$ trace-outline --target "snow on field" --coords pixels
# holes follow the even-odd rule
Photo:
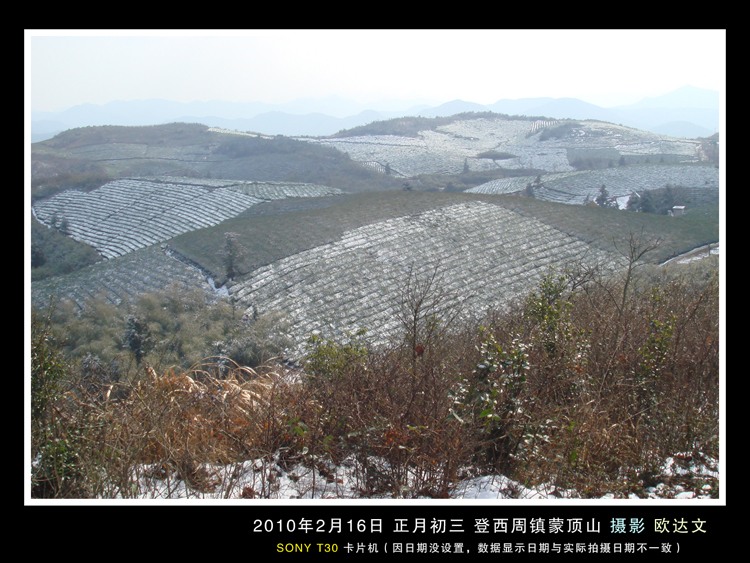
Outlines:
[[[182,178],[169,177],[148,179],[140,178],[116,180],[90,192],[68,190],[36,203],[33,207],[34,215],[39,221],[59,229],[64,233],[95,248],[103,257],[110,259],[170,239],[180,234],[197,229],[209,227],[236,216],[250,207],[264,201],[294,197],[317,197],[338,194],[340,190],[312,184],[271,182],[245,182],[226,180]]]
[[[259,459],[223,466],[203,466],[201,473],[202,491],[190,485],[180,478],[154,466],[141,466],[136,469],[135,479],[138,484],[138,498],[145,500],[168,499],[209,500],[244,499],[300,499],[304,500],[426,498],[407,487],[396,493],[386,492],[365,496],[365,471],[354,458],[347,458],[337,466],[322,459],[317,460],[318,470],[302,464],[287,466],[276,459]],[[695,459],[685,453],[666,459],[661,474],[655,477],[655,485],[644,488],[642,495],[630,494],[628,500],[651,499],[679,499],[702,500],[712,498],[713,486],[702,482],[719,479],[719,464],[715,459],[699,456]],[[512,499],[528,501],[582,498],[576,491],[560,489],[551,484],[529,488],[502,475],[493,474],[461,479],[450,487],[449,498],[453,500],[503,500]],[[388,473],[388,465],[384,460],[370,459],[370,467]],[[613,493],[608,493],[598,497],[604,501],[623,497]],[[687,485],[698,481],[697,491]]]
[[[198,269],[165,254],[159,246],[151,246],[127,254],[114,260],[102,261],[67,275],[35,281],[31,287],[31,297],[34,304],[43,307],[61,298],[69,299],[81,310],[88,299],[101,297],[116,305],[145,293],[157,292],[173,286],[187,292],[200,289],[205,290],[207,281],[205,275]]]
[[[670,259],[661,264],[664,265],[675,262],[681,264],[688,264],[688,263],[700,260],[709,256],[718,256],[720,253],[720,245],[718,244],[711,244],[697,248]]]
[[[504,144],[514,144],[525,138],[534,131],[539,129],[540,125],[548,122],[531,121],[523,119],[487,118],[477,118],[479,119],[460,120],[438,127],[437,131],[456,140],[464,139],[472,142],[471,147],[483,150],[488,150]]]
[[[219,127],[211,127],[207,129],[210,132],[241,136],[244,136],[256,138],[263,138],[270,139],[274,137],[272,136],[255,133],[244,131],[240,131],[232,129],[228,129]]]
[[[706,257],[706,253],[701,252],[699,252],[682,258],[677,261],[681,264],[686,264]],[[713,255],[720,255],[720,247],[721,246],[717,245],[712,247],[708,250],[708,254]]]
[[[538,176],[518,176],[514,177],[498,179],[487,182],[465,191],[469,193],[486,194],[493,195],[520,192],[525,190],[528,184],[533,184]],[[543,174],[542,178],[545,184],[559,179],[572,177],[584,173],[582,172],[564,172],[562,173]]]
[[[521,295],[536,284],[549,269],[578,260],[597,261],[611,265],[613,257],[537,220],[489,203],[469,202],[410,216],[383,221],[345,232],[339,240],[283,259],[261,268],[230,289],[235,300],[249,311],[256,310],[261,313],[276,310],[286,313],[292,325],[291,332],[296,342],[304,342],[315,330],[327,337],[339,337],[363,327],[375,341],[398,328],[398,297],[411,268],[420,276],[428,275],[437,266],[444,280],[444,288],[452,297],[446,305],[462,305],[466,314],[477,313],[493,305],[500,306]]]
[[[288,198],[311,197],[319,197],[342,194],[341,190],[321,185],[305,183],[279,182],[261,181],[235,183],[231,189],[240,193],[263,200],[275,200]]]
[[[458,120],[448,124],[421,131],[414,137],[390,135],[375,135],[331,138],[300,138],[300,140],[330,146],[348,154],[355,161],[383,170],[387,163],[393,174],[409,177],[424,174],[460,174],[466,163],[471,171],[489,170],[494,168],[513,169],[534,169],[554,173],[569,172],[574,170],[570,163],[570,149],[580,156],[601,156],[605,152],[616,159],[618,155],[641,156],[669,155],[686,162],[696,161],[701,150],[699,141],[667,138],[654,134],[608,123],[593,121],[570,122],[577,125],[572,132],[562,138],[550,137],[541,142],[539,132],[563,123],[555,120],[530,120],[499,116],[491,118],[485,117]],[[509,153],[514,157],[496,161],[478,156],[488,150]]]
[[[648,164],[555,174],[545,174],[541,176],[543,187],[535,189],[534,194],[537,199],[580,205],[588,201],[594,201],[599,194],[601,186],[605,186],[611,197],[617,198],[620,208],[627,204],[627,200],[631,194],[665,187],[668,184],[718,192],[719,186],[719,170],[712,166],[656,164]],[[489,181],[466,191],[470,193],[498,194],[522,191],[528,183],[533,183],[536,177],[526,176]]]
[[[363,163],[377,162],[383,167],[387,164],[394,173],[404,176],[415,176],[421,174],[458,174],[462,172],[466,163],[471,171],[489,170],[500,167],[509,169],[526,168],[537,168],[555,172],[571,170],[565,148],[551,148],[542,152],[528,145],[525,136],[531,132],[533,122],[525,120],[501,120],[479,119],[458,121],[434,130],[421,131],[418,137],[405,137],[389,135],[304,140],[332,146],[350,155],[353,160]],[[516,156],[500,161],[477,157],[477,155],[490,150],[508,151]]]

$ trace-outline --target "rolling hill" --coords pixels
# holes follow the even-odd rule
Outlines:
[[[47,141],[32,144],[32,198],[46,197],[65,189],[89,189],[103,185],[107,181],[121,178],[151,176],[172,176],[234,180],[304,182],[352,191],[399,188],[401,184],[370,169],[359,166],[339,151],[302,142],[286,137],[271,137],[218,130],[197,124],[174,123],[169,125],[128,127],[102,126],[69,130]]]
[[[94,127],[72,130],[32,146],[32,213],[48,229],[95,249],[101,261],[32,284],[32,300],[39,305],[67,297],[83,308],[89,296],[102,295],[115,304],[175,283],[227,296],[250,314],[279,310],[289,317],[295,341],[302,342],[313,330],[336,334],[364,326],[376,338],[386,338],[394,323],[394,296],[408,271],[426,272],[438,266],[447,282],[446,290],[471,313],[521,297],[549,269],[580,260],[613,269],[622,259],[616,244],[637,230],[664,240],[651,260],[660,261],[718,239],[718,171],[712,159],[716,139],[694,140],[675,139],[603,122],[512,117],[484,112],[432,118],[398,118],[320,138],[271,137],[183,123],[146,127]],[[581,205],[592,201],[603,184],[615,199],[669,185],[686,187],[705,195],[684,217],[674,218]],[[229,277],[222,253],[229,232],[243,248],[234,276]],[[517,194],[538,179],[533,199]]]

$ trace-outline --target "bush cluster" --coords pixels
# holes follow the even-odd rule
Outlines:
[[[339,341],[318,333],[310,338],[308,355],[293,369],[273,362],[252,370],[223,357],[188,368],[152,369],[155,348],[144,352],[133,379],[91,378],[96,362],[87,367],[64,360],[48,323],[35,322],[33,336],[33,491],[39,496],[137,496],[141,477],[179,478],[197,491],[230,491],[237,483],[219,482],[209,469],[212,464],[229,464],[258,459],[260,464],[304,465],[324,474],[342,463],[354,464],[362,497],[448,497],[461,478],[500,473],[529,487],[544,485],[575,492],[585,498],[642,493],[670,455],[719,456],[719,281],[714,268],[705,266],[645,272],[629,267],[626,280],[601,276],[593,269],[576,268],[547,275],[534,291],[510,308],[473,321],[444,304],[450,302],[438,275],[405,283],[400,316],[403,330],[388,344],[372,345],[363,330]],[[267,481],[243,495],[266,498],[275,495],[270,472]],[[271,341],[278,323],[259,326],[257,336],[248,340]],[[176,347],[187,325],[170,325]],[[152,299],[153,316],[166,305]],[[165,306],[175,322],[177,302]],[[151,335],[159,332],[151,320]]]

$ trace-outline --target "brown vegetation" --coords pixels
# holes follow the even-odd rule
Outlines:
[[[493,312],[479,324],[460,321],[458,311],[441,309],[440,277],[412,280],[404,295],[406,330],[388,345],[374,348],[360,332],[344,342],[313,336],[302,372],[267,366],[251,370],[220,360],[193,368],[157,371],[145,367],[133,383],[84,382],[62,359],[42,321],[36,320],[33,337],[33,483],[35,497],[129,497],[149,494],[139,489],[140,478],[182,480],[191,490],[254,498],[278,495],[268,482],[237,491],[237,479],[221,480],[212,467],[249,461],[315,468],[322,474],[341,463],[355,463],[362,497],[447,497],[462,477],[501,473],[529,487],[545,484],[584,496],[642,494],[669,455],[718,457],[719,423],[719,282],[714,270],[703,265],[645,274],[631,267],[627,279],[604,278],[591,269],[552,273],[535,290],[510,310]],[[685,487],[703,486],[687,476]]]

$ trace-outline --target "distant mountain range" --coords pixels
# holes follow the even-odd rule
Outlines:
[[[32,112],[31,125],[32,142],[44,140],[68,129],[94,125],[154,125],[179,121],[271,135],[302,136],[327,136],[343,130],[381,120],[407,116],[449,116],[457,113],[490,111],[503,114],[537,116],[561,119],[594,119],[633,127],[665,135],[688,138],[710,136],[719,130],[719,92],[686,86],[661,96],[647,98],[630,105],[606,108],[573,98],[527,98],[514,100],[502,99],[493,104],[484,105],[462,100],[455,100],[433,107],[405,102],[399,104],[403,109],[363,109],[353,101],[336,98],[317,100],[298,100],[284,104],[214,101],[188,103],[162,100],[117,101],[101,105],[83,104],[58,112]]]

